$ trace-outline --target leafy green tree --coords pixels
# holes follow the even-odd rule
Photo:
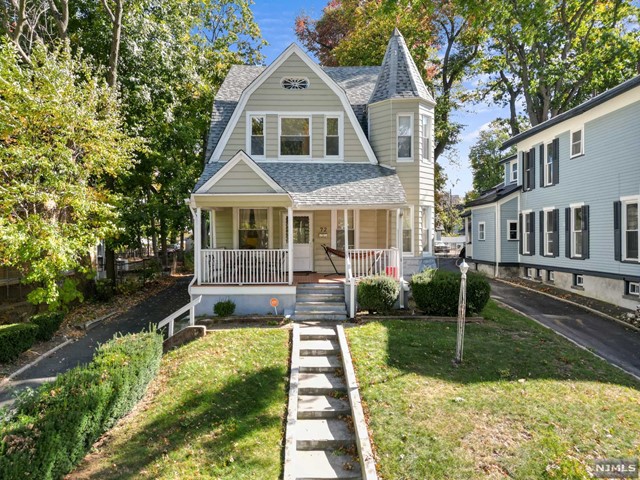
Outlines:
[[[96,78],[88,62],[72,54],[66,45],[50,52],[40,43],[30,51],[30,65],[24,63],[16,44],[3,41],[0,45],[0,161],[0,263],[20,269],[25,282],[37,286],[29,295],[29,301],[57,306],[79,296],[74,284],[65,274],[70,271],[87,271],[83,261],[91,247],[114,230],[116,197],[105,187],[105,178],[121,176],[133,165],[134,151],[140,149],[141,143],[125,133],[118,99],[104,82]]]
[[[504,119],[498,119],[490,123],[487,128],[481,130],[477,141],[471,148],[469,154],[469,159],[473,175],[473,187],[475,192],[479,194],[483,191],[491,189],[504,180],[504,170],[503,166],[499,164],[500,160],[508,156],[513,153],[513,148],[506,152],[501,151],[501,145],[510,138],[509,129],[509,125]]]

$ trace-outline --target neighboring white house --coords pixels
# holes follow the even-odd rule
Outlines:
[[[467,252],[478,269],[498,276],[517,275],[547,283],[584,295],[633,309],[640,303],[640,171],[638,160],[640,145],[637,122],[640,111],[640,75],[570,110],[517,135],[504,143],[503,148],[516,147],[518,154],[504,159],[505,171],[504,183],[470,203],[471,215],[466,221],[469,229]]]
[[[195,277],[190,289],[191,297],[204,296],[196,312],[210,314],[213,303],[229,297],[237,303],[237,313],[265,313],[273,310],[269,299],[277,297],[280,309],[295,310],[298,272],[328,274],[335,272],[323,245],[345,255],[331,257],[347,283],[366,274],[379,273],[400,277],[417,269],[424,251],[432,251],[434,223],[433,119],[435,102],[424,84],[400,32],[394,30],[381,67],[320,67],[296,44],[290,45],[269,67],[233,65],[215,98],[207,150],[207,164],[189,199],[195,224]]]

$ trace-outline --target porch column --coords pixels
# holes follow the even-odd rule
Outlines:
[[[201,277],[200,273],[201,269],[201,245],[202,235],[201,220],[202,212],[200,207],[196,207],[196,212],[194,224],[194,274],[197,280],[197,285],[201,285]]]
[[[293,207],[288,207],[287,221],[288,225],[288,259],[289,257],[288,266],[288,284],[291,285],[293,284]]]
[[[210,226],[210,230],[209,234],[210,238],[209,244],[210,248],[214,249],[217,248],[217,244],[216,223],[216,214],[215,209],[211,209],[209,213]]]
[[[348,209],[344,209],[343,214],[344,215],[343,220],[344,240],[345,262],[345,276],[347,272],[347,260],[349,256],[349,249],[348,226]],[[354,214],[354,224],[355,222],[355,212]],[[355,229],[355,224],[353,228]],[[354,234],[355,236],[355,230]]]
[[[402,280],[403,278],[403,211],[399,208],[396,212],[396,239],[398,250],[398,271],[399,279]]]

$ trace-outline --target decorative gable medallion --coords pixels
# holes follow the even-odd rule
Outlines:
[[[281,80],[281,85],[284,89],[291,90],[300,90],[307,89],[309,85],[309,81],[307,78],[297,77],[286,77]]]

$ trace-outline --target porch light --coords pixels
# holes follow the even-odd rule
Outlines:
[[[459,295],[459,301],[457,325],[457,340],[455,361],[456,365],[462,363],[465,324],[466,306],[466,278],[469,267],[464,258],[458,266],[461,272],[461,279]]]

